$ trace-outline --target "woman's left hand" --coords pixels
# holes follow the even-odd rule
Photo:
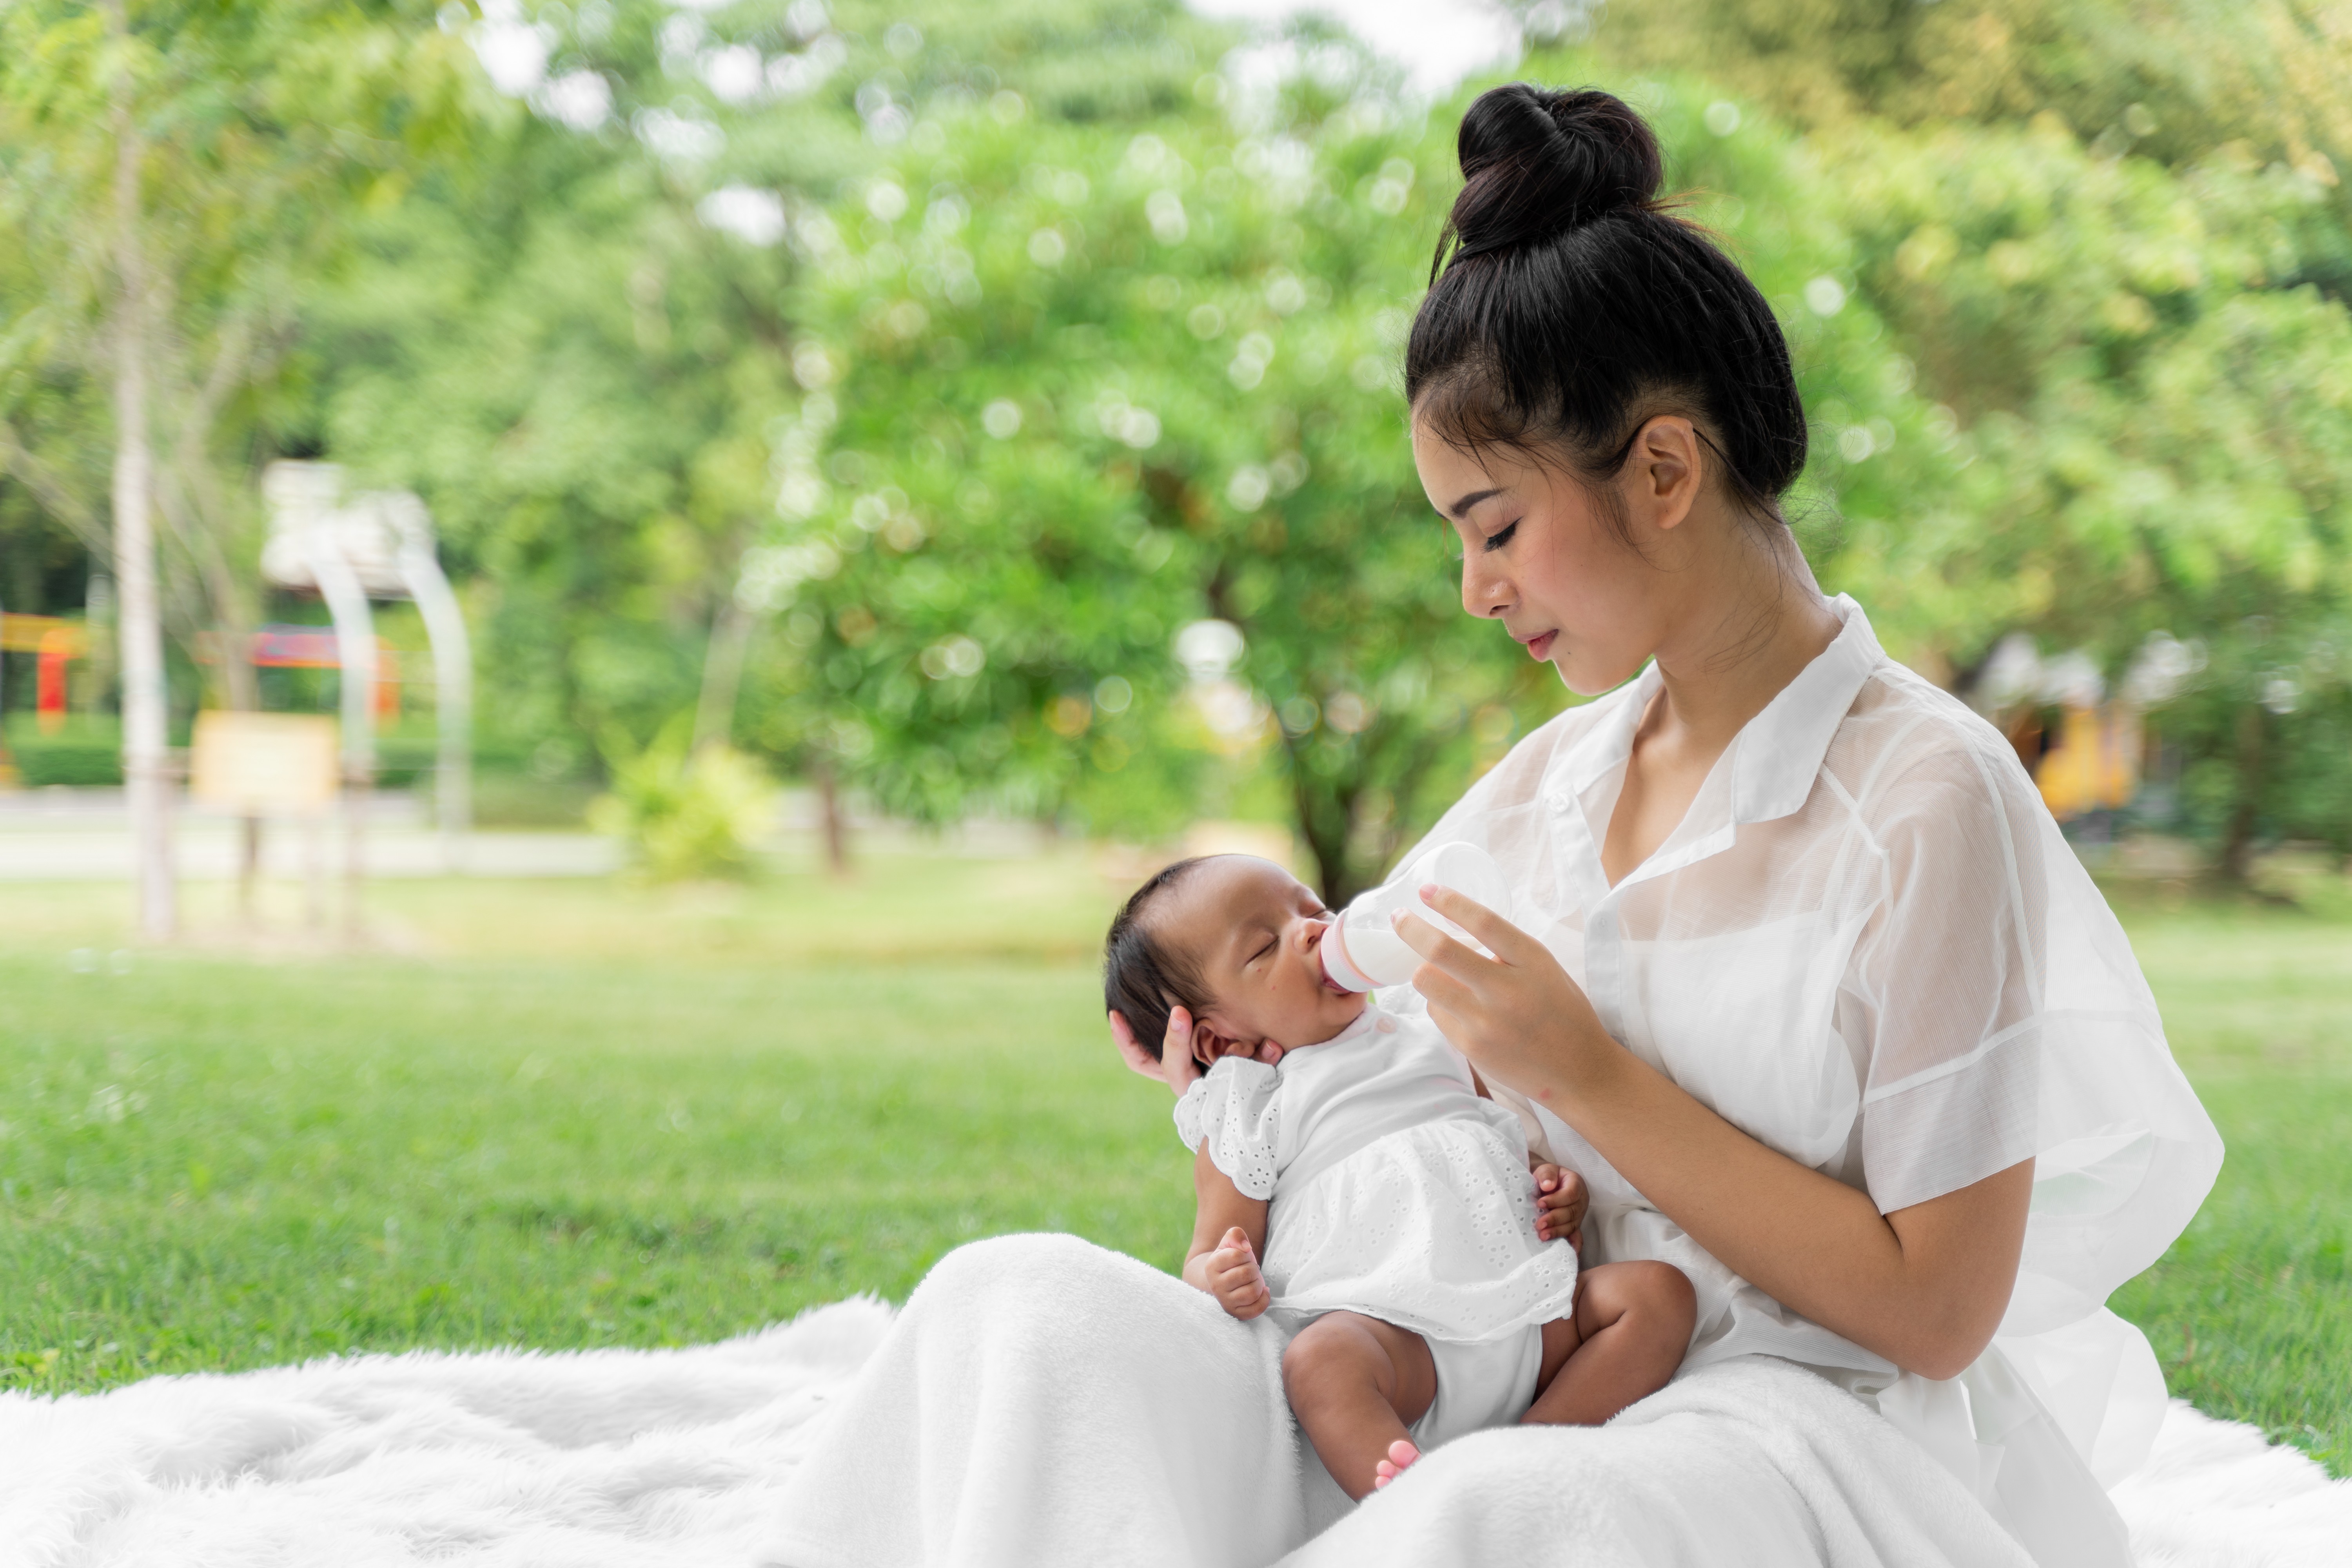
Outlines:
[[[1193,1019],[1188,1010],[1180,1006],[1172,1009],[1162,1047],[1156,1055],[1143,1048],[1124,1015],[1112,1009],[1106,1017],[1117,1046],[1129,1068],[1139,1075],[1163,1081],[1181,1100],[1193,1082],[1203,1075],[1203,1068],[1195,1057]]]
[[[1432,884],[1421,889],[1422,901],[1475,936],[1496,956],[1485,957],[1414,914],[1401,914],[1395,921],[1396,934],[1425,960],[1411,979],[1440,1030],[1485,1074],[1559,1110],[1561,1096],[1573,1097],[1622,1058],[1622,1049],[1604,1031],[1586,995],[1544,945],[1506,919],[1460,893]]]
[[[1142,1076],[1164,1082],[1180,1100],[1220,1054],[1243,1054],[1267,1065],[1278,1064],[1286,1048],[1272,1039],[1259,1042],[1255,1047],[1226,1046],[1215,1034],[1197,1026],[1188,1008],[1173,1007],[1160,1051],[1156,1056],[1142,1048],[1125,1016],[1113,1009],[1107,1016],[1114,1041],[1130,1068]],[[1207,1064],[1200,1058],[1204,1050],[1212,1059]]]

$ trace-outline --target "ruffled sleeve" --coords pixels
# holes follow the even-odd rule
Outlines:
[[[1175,1107],[1176,1127],[1187,1148],[1197,1152],[1206,1142],[1212,1162],[1233,1181],[1243,1194],[1258,1199],[1271,1198],[1277,1173],[1282,1114],[1279,1068],[1243,1057],[1227,1057],[1215,1063],[1207,1075],[1195,1081]]]

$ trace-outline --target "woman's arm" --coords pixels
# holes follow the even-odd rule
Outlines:
[[[1196,1225],[1181,1276],[1186,1282],[1216,1297],[1231,1316],[1246,1321],[1265,1311],[1271,1297],[1256,1261],[1263,1252],[1269,1203],[1242,1194],[1230,1177],[1212,1162],[1205,1141],[1195,1156]]]
[[[2021,1253],[2033,1164],[2027,1161],[1938,1198],[1881,1216],[1867,1194],[1794,1162],[1737,1129],[1607,1036],[1581,991],[1538,941],[1460,894],[1431,887],[1425,901],[1476,936],[1496,957],[1486,959],[1416,918],[1400,920],[1398,932],[1427,961],[1413,977],[1441,1029],[1489,1076],[1517,1088],[1566,1121],[1662,1211],[1722,1263],[1779,1301],[1911,1372],[1938,1380],[1955,1375],[1980,1355],[2007,1308]]]

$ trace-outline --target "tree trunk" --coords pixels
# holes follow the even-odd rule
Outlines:
[[[819,796],[828,870],[836,877],[846,876],[850,869],[847,826],[835,768],[830,759],[820,757],[813,770]]]
[[[1351,871],[1348,851],[1355,790],[1338,791],[1313,777],[1297,746],[1284,737],[1292,775],[1294,805],[1299,829],[1315,862],[1317,890],[1328,907],[1340,910],[1360,889]]]
[[[2251,701],[2238,710],[2235,730],[2237,794],[2225,833],[2220,865],[2221,876],[2229,882],[2243,885],[2250,873],[2256,822],[2264,779],[2266,754],[2266,729],[2262,707]]]
[[[252,711],[259,709],[257,677],[252,659],[252,617],[246,613],[237,580],[210,525],[186,504],[186,498],[175,492],[168,481],[156,487],[154,498],[188,554],[197,561],[205,597],[210,601],[219,696],[231,711]]]
[[[140,143],[131,108],[128,66],[120,68],[112,88],[112,122],[117,155],[114,174],[116,289],[113,328],[116,447],[112,474],[112,528],[122,684],[123,763],[137,879],[140,931],[149,940],[169,940],[176,926],[169,810],[171,784],[166,746],[166,700],[152,509],[153,475],[147,421],[147,280],[140,231]],[[109,22],[117,40],[128,40],[123,0],[110,0]]]
[[[714,619],[707,647],[694,728],[693,748],[697,752],[712,744],[730,745],[741,676],[755,620],[730,594]]]

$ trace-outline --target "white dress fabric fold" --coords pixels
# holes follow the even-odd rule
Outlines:
[[[1524,1129],[1514,1111],[1477,1094],[1467,1064],[1425,1017],[1399,1018],[1374,1005],[1332,1041],[1290,1050],[1276,1067],[1235,1056],[1220,1060],[1178,1103],[1174,1119],[1188,1148],[1202,1148],[1245,1195],[1270,1200],[1263,1264],[1276,1323],[1288,1335],[1329,1310],[1357,1310],[1444,1342],[1492,1342],[1572,1312],[1578,1258],[1564,1240],[1538,1242]]]
[[[1686,1369],[1761,1352],[1803,1363],[1867,1399],[1959,1478],[2050,1567],[2127,1564],[2123,1527],[2104,1492],[2145,1459],[2165,1406],[2161,1374],[2143,1337],[2102,1305],[2182,1231],[2219,1173],[2221,1141],[2171,1057],[2156,1007],[2126,937],[2002,736],[1957,700],[1885,656],[1858,605],[1837,599],[1843,631],[1726,749],[1681,824],[1649,858],[1612,887],[1599,859],[1640,718],[1660,685],[1654,666],[1619,691],[1561,715],[1521,741],[1399,863],[1442,841],[1466,840],[1492,853],[1513,886],[1512,921],[1542,941],[1587,994],[1612,1036],[1760,1142],[1868,1194],[1883,1213],[1926,1202],[2032,1158],[2036,1174],[2021,1268],[1999,1338],[1961,1378],[1930,1384],[1786,1309],[1707,1256],[1557,1117],[1497,1082],[1489,1087],[1521,1111],[1534,1147],[1583,1172],[1593,1192],[1586,1260],[1655,1258],[1681,1266],[1699,1290],[1699,1321]],[[1394,1009],[1416,1005],[1409,991],[1382,997]]]
[[[1067,1237],[1019,1236],[976,1243],[950,1254],[928,1277],[838,1406],[811,1436],[759,1561],[782,1568],[1664,1568],[1722,1563],[1770,1568],[2028,1568],[2029,1558],[1960,1484],[1864,1404],[1806,1371],[1760,1356],[1717,1362],[1597,1428],[1507,1427],[1474,1434],[1428,1455],[1397,1483],[1354,1510],[1316,1473],[1282,1397],[1279,1332],[1265,1320],[1234,1321],[1203,1293],[1125,1257]]]
[[[1282,1334],[1269,1321],[1236,1321],[1207,1294],[1133,1259],[1066,1236],[1013,1236],[970,1245],[944,1257],[911,1295],[892,1330],[810,1444],[778,1507],[779,1529],[760,1561],[792,1568],[1257,1568],[1295,1547],[1307,1535],[1299,1442],[1281,1388]]]

